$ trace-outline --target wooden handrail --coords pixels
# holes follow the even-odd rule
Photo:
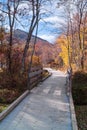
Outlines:
[[[29,74],[30,82],[30,84],[31,88],[29,89],[31,89],[42,80],[42,76],[43,70],[42,66],[34,66],[36,67],[31,67],[31,70]]]

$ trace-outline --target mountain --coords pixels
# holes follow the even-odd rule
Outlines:
[[[18,29],[16,29],[13,34],[14,34],[14,37],[20,40],[25,41],[27,39],[28,33],[22,30]],[[37,37],[37,44],[39,41],[43,41],[45,43],[43,44],[48,43],[49,45],[49,42],[39,37]],[[31,42],[34,42],[35,37],[36,36],[32,35]],[[50,42],[50,44],[51,44],[51,43]]]
[[[18,39],[24,41],[26,40],[28,35],[27,32],[17,29],[16,30],[15,29],[13,33],[14,35],[13,36]]]
[[[58,55],[60,51],[60,48],[58,48],[57,49],[56,44],[52,44],[45,40],[38,37],[37,38],[37,39],[35,47],[35,54],[40,57],[40,58],[44,65],[45,64],[46,64],[54,60]],[[18,29],[14,31],[13,39],[16,39],[13,41],[20,41],[17,43],[21,44],[26,42],[27,36],[28,35],[27,32],[25,32],[21,30]],[[31,39],[31,43],[34,43],[35,36],[33,35]]]

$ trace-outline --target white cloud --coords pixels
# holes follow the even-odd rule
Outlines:
[[[65,20],[64,15],[65,17],[64,12],[63,6],[59,8],[58,9],[57,4],[58,0],[52,0],[51,3],[52,1],[52,5],[46,5],[45,8],[48,8],[46,9],[50,11],[48,12],[52,12],[47,16],[46,16],[43,18],[42,19],[40,22],[42,25],[44,21],[44,24],[45,22],[47,27],[49,27],[45,30],[47,30],[51,29],[51,32],[53,28],[54,30],[60,28],[61,28],[61,27],[65,22]]]
[[[56,39],[56,35],[50,35],[45,34],[41,35],[38,35],[39,37],[48,41],[51,43],[55,43],[54,42]]]
[[[44,21],[52,23],[64,23],[64,19],[60,17],[56,16],[50,16],[52,17],[45,18]]]
[[[25,3],[23,2],[20,3],[18,7],[20,9],[27,8],[28,10],[29,6],[29,2],[27,0]]]

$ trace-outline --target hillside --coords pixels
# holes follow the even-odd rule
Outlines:
[[[37,36],[37,40],[35,48],[35,54],[40,57],[40,58],[44,65],[45,64],[46,64],[52,61],[57,57],[58,57],[59,51],[60,53],[60,48],[56,47],[56,44],[52,44],[45,40],[38,37]],[[26,42],[27,37],[27,33],[21,30],[18,29],[14,31],[14,36],[13,34],[14,40],[14,44],[15,42],[16,41],[18,42],[16,43],[22,44]],[[34,43],[34,40],[35,36],[32,36],[31,41],[31,43]]]

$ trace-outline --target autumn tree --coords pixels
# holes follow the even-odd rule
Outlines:
[[[66,42],[69,42],[67,40],[67,36],[63,35],[62,35],[59,37],[58,38],[56,41],[58,45],[59,44],[61,48],[61,51],[59,55],[63,60],[64,65],[67,67],[69,67],[69,51],[71,50],[68,50],[70,45],[67,44],[70,44]]]
[[[76,18],[77,22],[77,26],[78,36],[78,41],[80,53],[79,52],[80,58],[80,65],[83,70],[84,68],[84,40],[86,28],[86,24],[87,12],[87,1],[86,0],[80,1],[82,0],[77,0],[76,2],[77,16],[77,20]]]
[[[85,50],[85,40],[87,25],[87,20],[86,22],[87,16],[87,2],[86,0],[80,1],[82,0],[76,0],[72,1],[72,0],[71,1],[67,0],[68,1],[64,0],[59,3],[59,4],[63,6],[64,6],[65,12],[64,16],[66,19],[65,25],[64,23],[63,26],[63,35],[66,35],[67,36],[67,40],[68,52],[69,65],[70,67],[73,63],[74,64],[80,69],[84,69],[84,64],[85,54],[84,56]],[[71,52],[70,50],[71,47]]]
[[[20,0],[13,0],[15,1],[11,0],[5,0],[7,1],[2,1],[1,4],[2,8],[0,10],[2,13],[3,14],[7,16],[5,20],[7,19],[8,21],[7,25],[8,23],[9,26],[9,39],[8,52],[7,56],[8,54],[8,64],[7,62],[8,66],[7,64],[8,70],[11,74],[11,67],[12,61],[11,56],[12,52],[13,38],[13,31],[16,17],[18,7]]]
[[[28,36],[26,42],[26,44],[24,50],[22,61],[22,71],[24,71],[25,65],[25,61],[28,49],[29,49],[29,46],[32,35],[33,32],[40,19],[39,17],[40,9],[40,4],[41,4],[39,0],[33,0],[31,1],[32,0],[28,1],[29,3],[29,7],[30,5],[31,10],[30,10],[32,14],[29,18],[29,20],[31,16],[31,18],[29,27]],[[26,14],[25,13],[25,15],[26,15]]]

